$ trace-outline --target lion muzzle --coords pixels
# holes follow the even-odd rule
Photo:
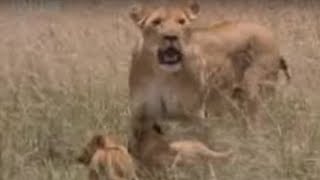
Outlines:
[[[162,50],[163,49],[159,49],[158,54],[159,62],[160,64],[173,65],[181,62],[182,60],[182,53],[177,49],[173,47],[169,47],[169,48]]]
[[[183,59],[183,54],[181,50],[181,46],[179,42],[179,40],[177,36],[164,36],[162,46],[159,47],[157,54],[158,58],[158,62],[163,69],[169,71],[176,71],[180,69],[181,67],[181,63]]]

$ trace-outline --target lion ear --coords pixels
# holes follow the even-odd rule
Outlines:
[[[144,6],[139,4],[135,4],[137,5],[134,5],[130,8],[129,15],[131,19],[134,23],[140,27],[142,27],[144,25],[146,18],[147,14],[146,16],[146,11]]]
[[[188,3],[187,10],[187,14],[190,19],[193,20],[197,18],[200,12],[200,7],[199,3],[195,0],[189,0]]]

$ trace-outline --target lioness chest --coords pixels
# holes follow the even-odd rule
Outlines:
[[[146,75],[147,81],[145,78],[143,83],[141,82],[133,85],[130,89],[133,100],[137,103],[136,106],[145,106],[147,113],[155,118],[167,116],[176,116],[183,115],[187,113],[198,113],[201,109],[201,91],[200,87],[196,81],[194,81],[182,72],[172,74]]]

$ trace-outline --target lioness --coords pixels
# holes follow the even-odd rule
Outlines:
[[[200,11],[200,6],[195,0],[188,3],[168,6],[163,5],[145,6],[147,5],[134,6],[130,12],[130,17],[140,30],[142,34],[142,41],[137,44],[133,51],[129,79],[129,85],[133,117],[133,131],[139,131],[146,128],[150,128],[151,121],[160,117],[185,117],[183,119],[199,120],[205,117],[207,112],[219,114],[220,110],[237,107],[248,115],[250,120],[257,120],[261,114],[259,106],[259,95],[262,88],[277,81],[279,71],[283,70],[289,79],[290,77],[286,63],[280,54],[278,46],[271,32],[266,28],[256,24],[244,22],[224,22],[203,27],[192,27],[193,21],[197,18]],[[234,105],[231,100],[235,99],[238,104]],[[140,118],[145,115],[150,118]],[[251,123],[245,121],[249,127]]]
[[[123,180],[136,179],[135,166],[133,159],[125,147],[116,142],[116,138],[106,135],[106,136],[98,134],[92,137],[90,141],[86,145],[83,150],[81,154],[77,159],[78,162],[88,167],[89,169],[89,180],[99,180],[99,177],[103,177],[103,179],[118,180]]]

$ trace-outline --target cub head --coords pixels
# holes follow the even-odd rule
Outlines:
[[[91,139],[86,145],[83,149],[81,153],[77,158],[76,161],[86,166],[89,165],[95,153],[99,150],[104,150],[110,147],[110,148],[117,147],[116,142],[115,144],[116,137],[102,136],[104,135],[99,134],[95,135],[91,138]]]
[[[77,162],[78,162],[84,165],[89,165],[91,161],[92,157],[93,157],[97,150],[104,149],[106,144],[104,136],[100,135],[95,135],[95,136],[91,138],[91,139],[86,145],[83,149],[81,153],[77,158]]]
[[[185,56],[185,48],[188,44],[188,40],[190,36],[190,26],[197,17],[199,13],[200,9],[199,4],[194,1],[189,1],[183,5],[177,5],[139,6],[134,6],[130,12],[130,16],[133,21],[139,28],[141,30],[144,41],[144,48],[155,58],[151,58],[157,60],[156,64],[157,63],[161,69],[172,72],[175,72],[181,69]]]

